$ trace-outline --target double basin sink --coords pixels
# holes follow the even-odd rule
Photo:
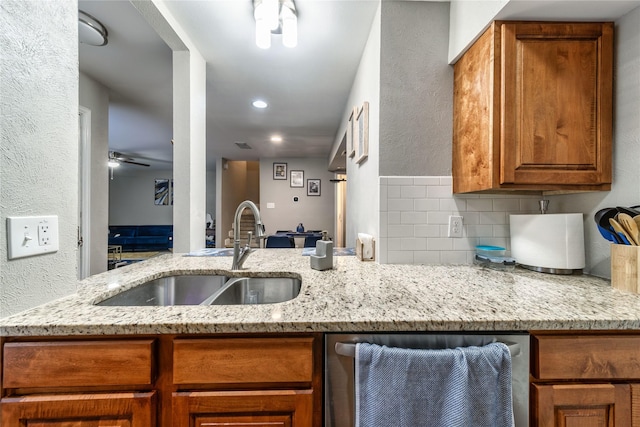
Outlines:
[[[236,278],[219,275],[178,275],[153,280],[122,292],[105,300],[95,304],[101,306],[164,306],[187,305],[225,305],[266,304],[282,302],[293,299],[300,293],[301,282],[298,278],[280,277],[242,277]]]

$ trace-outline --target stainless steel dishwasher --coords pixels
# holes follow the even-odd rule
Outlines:
[[[325,333],[325,404],[324,408],[325,420],[325,427],[353,427],[355,410],[354,371],[354,358],[347,354],[352,350],[351,346],[341,345],[362,342],[404,348],[429,349],[451,348],[475,345],[479,346],[494,342],[503,342],[508,345],[512,356],[512,380],[513,408],[516,427],[527,427],[529,423],[528,407],[529,403],[529,336],[526,332],[505,334],[433,333],[361,334]]]

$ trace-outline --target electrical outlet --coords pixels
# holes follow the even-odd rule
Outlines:
[[[40,246],[45,246],[50,244],[51,243],[50,238],[51,234],[49,228],[49,224],[47,220],[40,222],[38,225],[38,242]]]
[[[451,215],[453,216],[449,216],[448,233],[448,237],[453,238],[461,238],[463,233],[463,216],[455,216]]]
[[[58,251],[59,247],[58,232],[58,216],[33,216],[31,217],[7,217],[7,231],[8,259],[13,259],[26,257]]]

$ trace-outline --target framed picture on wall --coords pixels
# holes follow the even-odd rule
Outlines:
[[[155,184],[154,188],[155,192],[154,197],[154,204],[160,206],[169,205],[170,191],[170,183],[169,179],[155,179]]]
[[[354,134],[356,134],[354,144],[357,144],[357,156],[356,163],[362,163],[368,156],[369,145],[368,136],[369,136],[368,127],[369,103],[364,101],[363,105],[358,112],[356,118]]]
[[[321,194],[321,180],[319,179],[308,179],[307,182],[307,196],[320,196]]]
[[[354,121],[356,114],[358,108],[354,107],[351,112],[348,120],[346,132],[346,143],[347,155],[349,158],[353,158],[355,156],[356,152],[354,141]]]
[[[286,180],[287,178],[287,163],[278,163],[274,162],[273,165],[273,179],[276,180]]]
[[[290,173],[290,187],[298,187],[303,188],[304,186],[304,171],[298,170],[292,170]]]

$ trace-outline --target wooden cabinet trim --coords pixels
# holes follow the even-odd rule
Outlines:
[[[541,427],[553,427],[575,424],[565,424],[567,418],[575,418],[583,420],[589,419],[601,426],[631,427],[631,411],[630,386],[626,384],[583,384],[561,385],[546,385],[532,384],[531,391],[531,425]]]
[[[65,421],[73,420],[76,424],[84,418],[95,423],[96,419],[110,420],[110,425],[119,425],[135,427],[147,427],[156,425],[155,392],[141,393],[82,394],[44,395],[10,398],[4,398],[1,402],[1,424],[8,427],[30,425],[29,420],[50,421],[53,427],[53,421],[66,426]]]
[[[239,384],[302,383],[309,387],[313,379],[314,357],[314,338],[213,338],[209,339],[175,339],[173,350],[173,382],[177,385],[190,385],[201,384],[218,385]]]
[[[178,392],[173,395],[174,402],[173,421],[174,426],[187,425],[189,420],[206,417],[207,425],[215,425],[216,421],[224,420],[234,426],[233,420],[244,419],[248,416],[253,416],[258,420],[264,421],[264,416],[275,414],[283,415],[290,419],[290,425],[297,427],[314,427],[313,416],[313,390],[271,390],[269,391],[232,391],[210,392]],[[287,424],[279,424],[282,420],[278,420],[276,425],[289,425]],[[236,417],[227,417],[235,413]]]
[[[3,388],[51,388],[105,386],[152,385],[154,372],[153,355],[154,339],[142,340],[109,340],[33,342],[8,342],[3,345]]]
[[[532,337],[532,375],[539,380],[623,380],[640,379],[640,335],[541,335]]]

